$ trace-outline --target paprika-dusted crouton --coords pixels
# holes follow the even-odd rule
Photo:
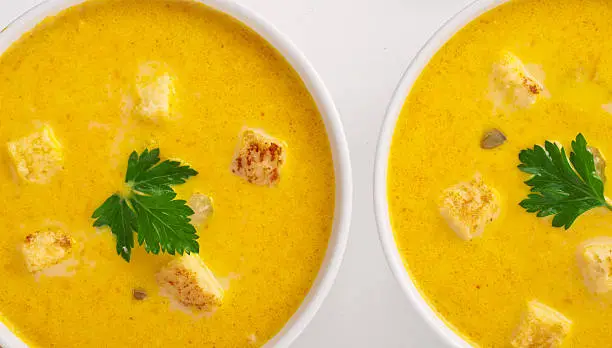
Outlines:
[[[8,151],[13,162],[17,173],[22,178],[27,181],[39,184],[43,184],[49,182],[54,175],[63,168],[63,155],[62,146],[55,136],[51,127],[45,125],[41,130],[33,133],[25,137],[8,143]]]
[[[71,254],[72,248],[74,243],[70,236],[62,232],[47,230],[45,231],[38,231],[28,235],[25,240],[22,250],[25,258],[27,268],[32,273],[40,271],[63,261]]]
[[[224,293],[223,288],[213,274],[197,254],[179,256],[157,273],[157,281],[163,292],[179,302],[183,305],[197,310],[210,311],[221,305]]]
[[[577,254],[578,264],[583,276],[585,285],[594,293],[605,293],[612,290],[612,237],[598,237],[586,241],[579,246]]]
[[[479,175],[477,175],[469,182],[463,182],[449,188],[444,191],[441,198],[440,209],[441,214],[446,220],[448,224],[457,234],[461,238],[465,240],[469,240],[482,234],[487,224],[488,224],[498,217],[500,212],[500,200],[496,191],[485,184]]]
[[[197,193],[193,193],[189,199],[187,204],[195,213],[190,217],[192,225],[198,226],[204,224],[213,213],[213,204],[212,199],[208,196],[203,194]]]
[[[491,91],[494,101],[498,107],[521,108],[526,108],[534,104],[542,96],[545,89],[542,83],[529,73],[522,61],[513,54],[509,52],[505,52],[502,56],[501,61],[493,65],[493,70],[491,76]]]
[[[154,62],[150,62],[142,65],[136,78],[136,92],[137,96],[136,105],[136,113],[142,117],[148,119],[155,121],[171,118],[173,105],[175,100],[175,92],[174,79],[160,63]]]
[[[231,172],[254,184],[264,186],[274,186],[280,181],[280,172],[285,160],[286,146],[279,140],[259,131],[251,129],[245,129],[240,136],[239,145],[232,163],[231,168]]]
[[[555,310],[535,300],[528,302],[528,308],[521,321],[511,342],[512,346],[518,348],[551,348],[560,347],[563,341],[569,332],[572,324],[572,322],[562,314]]]

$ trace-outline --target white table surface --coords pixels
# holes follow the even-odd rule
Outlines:
[[[351,234],[345,258],[333,289],[311,324],[295,342],[294,348],[328,347],[445,347],[442,342],[414,310],[391,273],[379,243],[373,209],[372,191],[374,155],[378,134],[388,102],[404,70],[419,49],[441,24],[468,4],[470,0],[235,0],[258,12],[288,36],[309,59],[329,89],[341,115],[350,148],[355,188]],[[0,27],[1,27],[42,0],[0,0]]]

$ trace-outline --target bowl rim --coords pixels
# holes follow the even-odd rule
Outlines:
[[[264,345],[267,347],[288,347],[304,330],[316,314],[332,287],[341,265],[348,241],[351,219],[353,192],[352,173],[348,145],[341,120],[330,93],[320,77],[306,57],[289,38],[263,17],[254,11],[231,0],[196,0],[231,17],[257,33],[276,49],[299,75],[315,102],[320,115],[324,122],[332,154],[335,176],[335,201],[334,218],[326,252],[317,275],[309,291],[298,308],[279,332]],[[20,15],[0,30],[0,56],[24,34],[31,30],[45,18],[56,14],[67,8],[80,4],[89,0],[45,0]],[[0,346],[8,348],[25,347],[24,343],[4,325],[0,322]]]
[[[388,163],[395,127],[406,100],[412,88],[424,69],[433,57],[451,38],[468,24],[486,12],[496,7],[512,0],[474,0],[448,20],[430,37],[413,59],[405,71],[393,94],[392,98],[387,108],[384,121],[380,130],[376,152],[374,180],[374,197],[375,213],[379,236],[388,264],[403,291],[419,314],[445,343],[454,347],[471,347],[470,343],[451,328],[449,323],[445,322],[426,301],[417,288],[404,264],[394,237],[389,211],[387,196],[387,185]]]

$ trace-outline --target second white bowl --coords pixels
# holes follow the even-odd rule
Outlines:
[[[375,210],[380,239],[388,262],[392,271],[406,295],[420,314],[433,329],[450,345],[457,347],[470,347],[469,343],[448,327],[429,305],[419,292],[405,267],[397,246],[390,221],[389,208],[387,197],[387,172],[392,140],[396,124],[405,102],[414,84],[431,59],[444,44],[466,25],[484,13],[510,0],[477,0],[469,5],[444,24],[427,42],[413,60],[401,79],[389,104],[379,138],[376,156],[375,169],[374,190]]]

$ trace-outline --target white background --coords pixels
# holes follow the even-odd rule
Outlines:
[[[375,147],[387,104],[403,72],[422,45],[444,22],[468,4],[471,0],[235,0],[258,12],[289,37],[308,58],[329,89],[341,115],[350,148],[355,188],[351,234],[345,259],[333,289],[313,321],[292,347],[298,348],[327,347],[443,347],[442,342],[413,309],[389,270],[378,239],[373,210],[372,188]],[[0,0],[0,28],[35,4],[41,0]]]

